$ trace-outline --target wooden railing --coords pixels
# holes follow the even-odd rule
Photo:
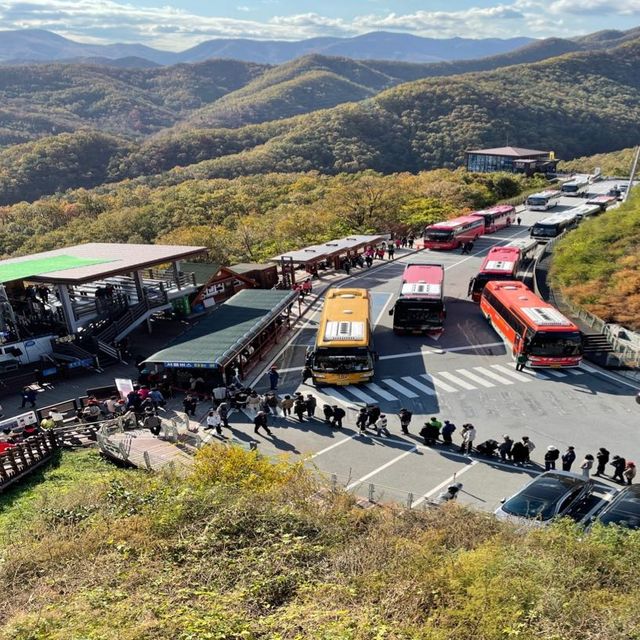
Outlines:
[[[58,439],[53,431],[46,431],[29,438],[25,441],[16,445],[12,448],[0,453],[0,492],[48,461],[59,447]]]

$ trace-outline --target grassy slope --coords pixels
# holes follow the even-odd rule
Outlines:
[[[640,255],[638,249],[640,245],[640,195],[635,191],[627,203],[579,226],[556,246],[551,272],[552,281],[570,300],[609,322],[615,322],[636,330],[640,330]]]
[[[521,534],[483,514],[455,507],[419,512],[355,508],[350,496],[324,491],[298,467],[282,463],[275,466],[252,453],[209,447],[201,452],[197,471],[192,478],[160,477],[130,471],[108,470],[93,452],[66,453],[58,469],[45,473],[47,483],[33,484],[10,497],[12,514],[20,513],[19,526],[3,541],[0,585],[11,597],[1,600],[0,635],[15,640],[157,640],[253,639],[400,640],[479,640],[578,638],[626,640],[640,633],[636,607],[640,592],[640,534],[598,529],[586,538],[567,525]],[[11,515],[0,523],[5,534]]]
[[[604,176],[613,176],[628,177],[630,173],[633,160],[633,155],[635,151],[635,147],[607,153],[577,158],[569,161],[560,162],[559,167],[559,171],[592,173],[596,167],[600,167]]]

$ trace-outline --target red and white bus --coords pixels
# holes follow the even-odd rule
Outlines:
[[[479,302],[484,288],[489,281],[500,280],[516,280],[521,260],[521,252],[518,247],[501,246],[492,248],[484,259],[477,275],[470,280],[468,293],[474,302]]]
[[[527,367],[577,367],[582,359],[583,349],[582,334],[577,326],[563,315],[555,308],[538,297],[520,281],[489,281],[481,294],[480,307],[482,313],[511,350],[514,357],[524,353],[528,356]]]
[[[428,263],[410,263],[406,266],[403,276],[399,296],[389,314],[394,316],[393,325],[394,333],[399,334],[413,333],[418,334],[438,334],[442,333],[446,312],[444,302],[444,268],[442,264]]]
[[[474,212],[469,215],[483,218],[485,224],[484,233],[492,233],[502,228],[510,226],[515,219],[515,207],[508,205],[498,205],[491,208]]]
[[[591,205],[598,205],[603,212],[610,206],[618,201],[617,196],[610,195],[606,194],[602,194],[591,197],[587,200],[586,204]]]
[[[467,215],[434,224],[427,227],[424,233],[424,248],[429,249],[455,249],[460,247],[464,243],[475,240],[476,238],[484,233],[484,219],[470,215]]]

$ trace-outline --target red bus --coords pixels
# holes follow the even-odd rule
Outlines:
[[[476,240],[475,239],[484,233],[484,219],[470,215],[467,215],[434,224],[427,227],[424,233],[424,248],[429,249],[455,249],[460,247],[463,243]]]
[[[498,205],[487,209],[474,212],[469,215],[483,218],[485,223],[484,233],[492,233],[502,228],[510,226],[515,219],[515,207],[508,205]]]
[[[588,199],[586,204],[591,205],[598,205],[603,212],[610,206],[617,202],[617,197],[612,195],[604,194],[600,194],[602,195],[597,195]]]
[[[486,284],[481,296],[480,307],[482,313],[511,350],[514,357],[524,353],[528,356],[527,367],[577,367],[582,359],[583,347],[582,334],[577,326],[551,305],[542,300],[519,281],[491,281]]]
[[[470,280],[468,293],[474,302],[479,302],[481,297],[482,292],[487,282],[497,280],[516,280],[522,255],[518,247],[502,246],[492,248],[484,260],[477,275]]]
[[[393,329],[396,334],[412,333],[421,334],[438,334],[442,332],[446,314],[443,291],[444,279],[444,268],[442,264],[428,263],[408,263],[403,275],[399,296],[389,314],[394,316]]]

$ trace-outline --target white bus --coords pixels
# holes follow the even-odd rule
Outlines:
[[[530,259],[537,248],[538,244],[536,240],[532,238],[520,238],[510,242],[505,246],[510,247],[515,247],[520,250],[522,259],[526,260]]]
[[[542,243],[547,242],[563,233],[566,230],[574,227],[578,224],[578,219],[572,208],[568,212],[557,213],[534,224],[530,233],[531,237]]]
[[[601,213],[603,208],[598,204],[591,204],[587,203],[577,207],[571,208],[567,213],[575,214],[576,217],[579,221],[583,219],[588,217],[597,215]]]
[[[561,192],[563,196],[578,197],[587,194],[589,189],[589,179],[586,177],[577,177],[572,180],[563,183],[561,187]]]
[[[528,197],[526,201],[526,208],[529,210],[547,210],[555,207],[561,194],[559,190],[545,190],[545,191],[533,194]]]

